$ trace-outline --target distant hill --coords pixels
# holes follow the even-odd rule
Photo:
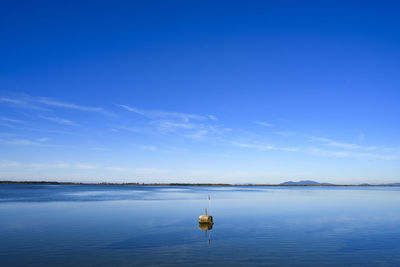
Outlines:
[[[285,186],[290,185],[288,186],[295,185],[308,185],[306,186],[313,185],[333,185],[335,184],[325,183],[320,183],[315,181],[307,180],[304,180],[296,182],[292,181],[288,181],[280,184],[278,185],[283,185]]]

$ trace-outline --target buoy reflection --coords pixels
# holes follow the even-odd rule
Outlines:
[[[205,224],[199,223],[199,228],[200,230],[204,230],[207,231],[212,229],[213,228],[213,224]]]
[[[211,224],[199,223],[199,229],[203,231],[205,231],[205,237],[209,245],[210,245],[211,241],[211,235],[212,231],[211,231],[213,227],[213,224]]]

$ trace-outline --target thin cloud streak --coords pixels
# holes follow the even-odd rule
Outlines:
[[[87,170],[93,169],[97,169],[98,167],[97,165],[87,164],[81,164],[83,163],[77,164],[65,162],[60,162],[62,163],[37,163],[23,164],[24,166],[31,167],[37,169],[89,169]]]
[[[106,111],[102,108],[98,107],[94,107],[79,105],[71,103],[65,102],[56,101],[56,100],[49,98],[38,98],[36,101],[39,103],[50,106],[64,108],[76,110],[99,113],[108,115],[112,114],[110,112]]]
[[[6,168],[20,167],[22,164],[20,162],[10,161],[0,161],[0,168],[3,169],[3,168],[8,169]]]
[[[287,137],[296,135],[297,134],[293,132],[281,131],[276,131],[272,133],[280,136]]]
[[[138,175],[155,175],[164,174],[169,172],[170,171],[165,169],[147,168],[137,168],[133,169],[133,172]]]
[[[91,169],[95,169],[99,168],[95,165],[87,164],[80,164],[62,163],[32,163],[28,164],[24,164],[25,166],[30,167],[37,169],[85,169],[89,170]]]
[[[254,123],[261,126],[268,127],[273,127],[274,125],[270,123],[261,121],[256,121],[252,122]]]
[[[208,115],[208,118],[212,120],[217,121],[218,120],[216,116],[210,115]]]
[[[205,138],[206,136],[214,134],[219,134],[228,129],[223,129],[216,125],[217,118],[212,115],[207,115],[207,116],[185,113],[154,110],[145,110],[139,109],[126,105],[116,105],[128,111],[142,116],[148,119],[146,126],[136,126],[132,127],[122,126],[116,128],[137,132],[148,133],[172,134],[172,133],[181,135],[183,137],[194,140],[200,140]]]
[[[39,142],[34,141],[27,139],[12,139],[10,140],[0,140],[3,144],[11,145],[24,146],[49,146],[48,144],[44,144],[44,143],[39,141]]]
[[[120,172],[122,171],[124,172],[132,170],[133,169],[128,168],[118,167],[105,167],[106,170],[111,171],[116,171]]]
[[[347,149],[358,149],[371,150],[375,150],[379,148],[375,146],[372,146],[366,147],[355,144],[349,143],[345,143],[332,140],[327,138],[315,137],[311,137],[309,138],[313,141],[317,141],[325,144],[329,146],[342,148]]]
[[[0,117],[0,120],[3,121],[4,121],[12,123],[23,123],[23,121],[19,120],[6,117]]]
[[[361,146],[356,144],[341,142],[326,138],[318,137],[311,137],[297,134],[293,132],[288,132],[276,131],[271,134],[287,137],[292,136],[297,136],[301,138],[307,138],[326,146],[340,149],[345,149],[344,151],[326,150],[319,148],[302,148],[277,146],[260,142],[231,142],[230,144],[236,147],[255,149],[261,151],[272,151],[295,152],[299,152],[311,154],[315,156],[348,157],[346,158],[364,158],[388,160],[397,160],[399,157],[395,155],[391,155],[375,153],[370,153],[365,151],[377,151],[380,147],[372,146]],[[126,105],[120,105],[123,109],[151,118],[160,118],[157,120],[150,121],[149,125],[162,133],[178,133],[187,138],[195,140],[206,139],[208,135],[218,133],[223,138],[222,133],[225,132],[215,125],[195,122],[194,118],[204,120],[204,117],[198,117],[192,114],[183,116],[182,113],[140,110]],[[254,123],[271,128],[272,124],[258,121]],[[139,129],[135,128],[136,132]]]
[[[80,169],[96,169],[97,167],[96,165],[84,164],[79,164],[75,165],[75,168]]]
[[[386,149],[379,150],[379,147],[362,147],[357,145],[338,142],[325,138],[315,138],[314,136],[313,140],[322,142],[327,145],[336,148],[341,148],[346,150],[332,150],[320,148],[303,148],[301,149],[289,147],[278,147],[273,145],[261,143],[234,142],[231,144],[237,147],[255,149],[261,151],[270,151],[274,150],[278,151],[295,152],[301,152],[317,156],[329,157],[346,158],[372,159],[383,160],[400,160],[400,155],[394,154],[389,154],[385,153]],[[374,153],[365,151],[375,151]]]
[[[144,176],[165,174],[171,171],[166,169],[152,168],[145,168],[147,167],[137,168],[118,167],[112,166],[102,166],[85,163],[71,163],[67,162],[49,163],[39,163],[37,162],[27,163],[12,161],[0,161],[0,169],[6,169],[19,168],[23,167],[25,169],[37,170],[56,169],[66,169],[89,170],[105,170],[115,172],[129,172],[135,175],[142,175]]]
[[[33,103],[33,98],[27,95],[23,95],[18,98],[2,97],[0,97],[0,103],[5,103],[10,105],[15,106],[26,109],[30,109],[44,111],[48,111],[50,110],[39,106],[38,105]]]
[[[157,147],[155,146],[140,146],[140,149],[152,151],[156,151],[157,149]]]
[[[0,97],[0,102],[5,103],[17,104],[17,105],[25,103],[23,101],[16,99],[9,98],[5,97]]]
[[[21,94],[15,97],[0,97],[0,103],[4,103],[27,109],[34,109],[44,111],[50,111],[49,107],[62,108],[82,111],[99,113],[106,115],[114,115],[114,114],[100,107],[95,107],[80,105],[72,103],[59,101],[52,98],[44,97],[35,97],[25,94]]]
[[[59,117],[54,117],[40,116],[40,118],[41,118],[48,121],[53,122],[64,125],[75,126],[79,126],[78,124],[70,120],[66,119],[58,118]]]
[[[248,148],[253,148],[261,151],[272,150],[280,151],[293,152],[297,152],[298,150],[297,148],[287,147],[277,147],[272,145],[264,144],[253,144],[237,142],[233,142],[232,144],[237,147]]]
[[[11,128],[13,129],[16,128],[15,126],[7,123],[0,122],[0,126]]]
[[[310,149],[310,153],[320,156],[336,157],[343,158],[360,158],[369,159],[390,160],[396,160],[396,161],[400,160],[400,156],[394,155],[390,155],[374,153],[366,153],[350,151],[349,150],[345,151],[336,151],[313,148],[314,149]]]
[[[137,114],[151,118],[176,118],[181,120],[185,122],[189,122],[191,120],[211,120],[216,121],[217,119],[215,116],[211,115],[207,115],[207,116],[192,114],[186,113],[174,112],[155,110],[145,110],[139,109],[126,105],[119,104],[116,106],[118,106],[128,111],[133,112]]]

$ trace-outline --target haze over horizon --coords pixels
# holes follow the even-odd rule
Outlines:
[[[384,183],[400,182],[400,104],[400,49],[400,4],[392,1],[138,1],[116,3],[109,1],[30,2],[13,1],[3,4],[0,13],[1,38],[0,51],[0,180],[38,180],[84,182],[205,183],[244,183],[275,184],[291,180],[312,180],[333,184]]]

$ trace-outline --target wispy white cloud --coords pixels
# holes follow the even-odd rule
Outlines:
[[[128,111],[138,114],[148,119],[147,124],[140,126],[137,125],[133,127],[121,126],[116,128],[123,130],[126,130],[141,133],[147,133],[176,134],[190,139],[197,140],[203,139],[208,136],[218,134],[229,130],[225,128],[222,128],[215,124],[218,119],[212,115],[205,115],[207,116],[186,113],[155,110],[147,110],[139,109],[126,105],[116,105]]]
[[[22,163],[14,161],[0,161],[0,168],[2,169],[9,168],[18,167],[22,165]]]
[[[52,168],[50,169],[57,168],[68,168],[72,167],[72,165],[67,163],[26,163],[11,161],[0,161],[0,168],[5,168],[22,167],[25,169],[33,168],[34,169],[47,169]]]
[[[185,137],[192,139],[194,139],[199,140],[204,138],[209,132],[209,131],[205,129],[201,129],[196,131],[195,131],[185,135]]]
[[[83,164],[81,163],[77,164],[65,162],[60,162],[62,163],[33,163],[25,164],[26,166],[31,167],[37,169],[97,169],[98,167],[97,165],[87,164]]]
[[[309,150],[312,154],[320,156],[327,156],[332,157],[330,156],[344,158],[351,157],[351,153],[348,151],[338,151],[326,150],[317,148],[313,148]]]
[[[130,171],[133,169],[121,167],[105,167],[106,170],[112,171],[116,171],[121,172],[119,171],[127,172],[125,171]]]
[[[95,146],[96,147],[92,147],[89,149],[96,151],[107,151],[108,149],[107,148]]]
[[[208,118],[212,120],[217,121],[218,120],[216,116],[212,115],[208,115]]]
[[[337,141],[328,138],[316,137],[309,137],[310,140],[317,142],[325,146],[321,148],[312,148],[308,150],[315,155],[324,156],[346,158],[374,159],[383,160],[400,160],[400,155],[398,150],[392,149],[388,149],[383,147],[377,146],[363,146],[356,144]],[[359,139],[363,139],[365,135],[363,132]],[[327,149],[326,146],[331,147],[331,149]]]
[[[127,110],[128,111],[136,113],[142,115],[146,115],[146,112],[139,109],[134,108],[127,105],[118,104],[117,106],[118,106]]]
[[[37,168],[48,168],[49,166],[45,164],[39,163],[33,163],[29,164],[30,167]]]
[[[60,168],[66,168],[70,167],[70,164],[66,163],[58,163],[54,165],[55,167]]]
[[[272,133],[280,136],[287,137],[296,135],[296,133],[287,131],[276,131]]]
[[[260,142],[232,142],[232,145],[238,147],[256,149],[260,151],[270,151],[275,150],[275,151],[298,152],[310,154],[317,156],[329,157],[346,158],[372,159],[383,160],[400,160],[400,155],[397,150],[392,150],[391,153],[386,149],[381,148],[377,146],[362,146],[355,144],[340,142],[326,138],[314,137],[306,137],[324,146],[320,147],[301,147],[301,148],[277,146]],[[331,146],[331,150],[327,148]]]
[[[261,121],[256,121],[252,122],[258,125],[260,125],[266,127],[271,127],[275,125],[272,124],[267,122]]]
[[[173,112],[156,110],[145,110],[136,108],[126,105],[116,105],[128,111],[133,112],[140,115],[155,119],[158,118],[172,118],[179,119],[185,122],[189,122],[191,120],[212,120],[214,121],[218,119],[215,116],[211,115],[204,116],[202,115],[193,114],[177,112]]]
[[[35,97],[25,94],[19,94],[12,97],[0,97],[0,103],[4,103],[8,104],[22,108],[29,109],[33,109],[45,111],[50,111],[49,109],[50,107],[61,108],[76,110],[82,111],[99,113],[107,115],[112,115],[112,113],[100,107],[94,107],[66,102],[63,102],[52,98],[42,97]]]
[[[27,139],[13,139],[9,140],[2,140],[1,139],[2,143],[10,145],[27,146],[47,146],[47,144],[42,143],[44,142],[39,142]]]
[[[170,171],[165,169],[149,168],[137,168],[133,169],[134,174],[139,175],[155,175],[164,174],[169,172]]]
[[[14,168],[17,167],[19,168],[22,167],[25,169],[39,170],[52,169],[66,169],[89,170],[105,170],[115,172],[127,172],[131,173],[135,175],[140,175],[147,176],[164,174],[170,172],[169,170],[156,168],[134,168],[110,166],[105,166],[97,165],[86,163],[81,163],[59,162],[52,163],[46,162],[40,162],[26,163],[11,161],[6,161],[2,160],[4,161],[0,161],[0,169]]]
[[[362,146],[355,144],[349,143],[345,143],[332,140],[327,138],[315,137],[310,137],[311,140],[320,142],[332,147],[337,147],[347,149],[356,149],[375,150],[379,148],[375,146],[367,146],[369,147]]]
[[[297,148],[289,147],[277,147],[272,145],[266,144],[262,144],[258,143],[254,144],[238,142],[233,142],[232,144],[235,146],[245,148],[252,148],[263,151],[270,150],[282,151],[293,152],[297,152],[298,150]]]
[[[11,128],[15,128],[15,126],[11,124],[7,123],[0,122],[0,126]]]
[[[80,105],[72,103],[58,101],[50,98],[38,98],[35,100],[39,103],[49,106],[57,107],[62,108],[77,110],[91,112],[95,112],[110,115],[111,113],[107,111],[100,107],[95,107]]]
[[[181,122],[167,121],[164,120],[160,121],[154,121],[150,123],[156,126],[157,129],[164,133],[179,133],[188,138],[195,139],[201,139],[210,134],[220,134],[229,130],[225,129],[218,126],[204,123],[197,123]]]
[[[4,132],[0,132],[0,136],[7,137],[17,137],[22,135],[20,134],[14,133]]]
[[[117,172],[130,173],[137,176],[150,176],[166,174],[167,173],[171,171],[165,169],[151,168],[136,168],[116,167],[105,167],[106,170],[113,172]]]
[[[15,106],[26,109],[31,109],[44,111],[48,111],[49,110],[43,107],[42,107],[33,101],[33,98],[28,95],[24,94],[21,94],[16,97],[0,97],[0,103],[5,103],[10,105]]]
[[[4,103],[17,104],[17,105],[22,104],[25,102],[17,99],[16,99],[5,97],[0,97],[0,102]]]
[[[99,168],[95,165],[87,164],[78,164],[74,165],[75,168],[80,169],[94,169]]]
[[[390,160],[400,160],[400,156],[396,155],[385,154],[379,153],[370,153],[356,152],[351,150],[341,151],[327,150],[316,148],[312,148],[314,149],[310,149],[310,152],[315,155],[332,157],[347,158],[358,158],[369,159]]]
[[[156,125],[162,130],[168,132],[174,131],[178,129],[184,129],[188,130],[189,129],[193,129],[197,127],[198,125],[194,123],[181,122],[167,121],[154,121],[150,123]]]
[[[40,116],[40,118],[41,118],[48,121],[53,122],[64,125],[75,126],[79,126],[78,124],[70,120],[66,119],[58,118],[59,117],[54,117]]]
[[[133,168],[121,167],[109,166],[104,168],[107,169],[105,170],[116,172],[127,172],[131,173],[135,175],[145,175],[143,176],[152,175],[157,175],[164,174],[169,172],[170,171],[165,169],[151,168]]]
[[[9,122],[12,123],[22,123],[23,121],[11,118],[5,117],[1,117],[0,115],[0,120],[3,121]]]
[[[20,125],[25,123],[25,121],[20,120],[12,118],[5,117],[1,117],[0,115],[0,126],[8,127],[9,128],[16,129],[20,128]]]
[[[157,147],[152,145],[147,145],[143,146],[140,146],[140,149],[152,151],[156,151],[157,149]]]

